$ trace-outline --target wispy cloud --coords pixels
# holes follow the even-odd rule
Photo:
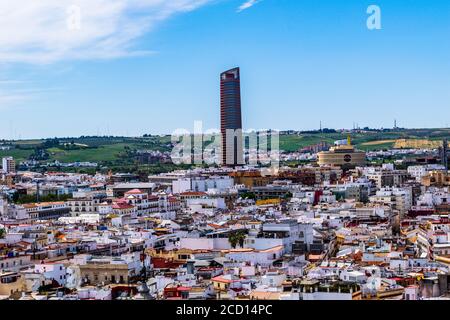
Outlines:
[[[0,110],[4,110],[17,104],[30,99],[30,96],[25,94],[2,92],[4,91],[0,90]]]
[[[238,7],[237,12],[241,12],[252,7],[253,6],[262,1],[263,0],[249,0],[245,2]]]
[[[17,103],[28,99],[28,94],[24,92],[19,89],[21,85],[26,82],[20,80],[4,79],[0,79],[0,110],[3,110]]]
[[[25,83],[25,81],[19,80],[0,80],[0,85],[12,85],[21,84]]]
[[[179,13],[191,11],[212,1],[213,0],[41,0],[37,1],[21,0],[14,1],[0,1],[0,63],[20,62],[38,64],[45,64],[64,60],[95,59],[104,59],[152,54],[151,50],[136,50],[135,44],[137,39],[153,29],[159,23]]]
[[[53,93],[61,91],[65,89],[61,87],[49,88],[36,87],[31,81],[3,79],[0,79],[0,110],[5,110],[27,101],[39,99],[42,95],[51,92]]]

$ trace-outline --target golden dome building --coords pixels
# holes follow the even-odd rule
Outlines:
[[[321,166],[339,166],[346,169],[354,168],[358,166],[364,166],[366,163],[366,152],[357,150],[352,146],[350,137],[347,138],[347,144],[337,145],[331,147],[329,151],[318,152],[318,164]]]

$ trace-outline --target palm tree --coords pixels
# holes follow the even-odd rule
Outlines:
[[[244,242],[246,237],[246,233],[244,231],[240,231],[237,236],[238,237],[238,241],[241,248],[242,247],[244,246]]]
[[[237,244],[239,244],[241,248],[242,247],[244,246],[244,242],[246,237],[246,232],[242,230],[240,230],[236,232],[231,232],[228,236],[228,240],[232,248],[236,248]]]
[[[5,229],[0,229],[0,239],[3,239],[6,233]]]
[[[238,241],[237,236],[236,238],[236,233],[233,232],[228,235],[228,240],[232,248],[236,248]]]

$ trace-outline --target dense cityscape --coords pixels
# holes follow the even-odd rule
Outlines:
[[[170,150],[175,144],[165,141],[166,150],[126,151],[146,163],[159,163],[163,172],[152,173],[112,170],[104,162],[101,168],[96,159],[49,163],[48,157],[38,158],[51,149],[83,147],[74,143],[46,140],[49,149],[40,149],[28,158],[17,161],[13,156],[15,142],[5,140],[1,143],[2,161],[0,193],[0,299],[29,300],[348,300],[423,300],[446,299],[450,298],[450,177],[448,171],[448,129],[436,129],[435,133],[441,132],[443,139],[399,141],[373,141],[365,144],[380,147],[364,151],[354,145],[352,138],[369,130],[355,126],[352,130],[332,131],[342,138],[332,142],[326,141],[279,151],[276,168],[266,164],[248,164],[250,152],[242,132],[242,117],[249,116],[241,106],[240,69],[234,68],[220,74],[220,123],[222,148],[215,165],[190,165],[185,168],[173,167]],[[392,131],[401,131],[395,124]],[[283,134],[300,135],[294,131]]]
[[[114,319],[148,318],[205,319],[262,319],[379,317],[401,319],[438,317],[450,299],[450,174],[449,170],[450,110],[450,1],[408,0],[299,0],[48,0],[20,1],[0,0],[0,303],[2,316]]]

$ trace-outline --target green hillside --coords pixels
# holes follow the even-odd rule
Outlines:
[[[6,146],[12,148],[8,150],[0,150],[0,157],[13,156],[18,162],[30,159],[39,160],[42,164],[56,160],[63,162],[96,162],[103,166],[114,167],[125,169],[130,168],[134,170],[137,166],[146,168],[154,164],[139,164],[136,159],[135,150],[155,150],[171,152],[172,147],[170,143],[172,137],[167,136],[148,136],[132,138],[126,137],[94,137],[58,138],[38,140],[0,141],[0,146]],[[359,149],[367,151],[372,150],[379,150],[392,148],[397,139],[422,139],[436,141],[446,138],[450,140],[450,129],[403,129],[394,131],[365,131],[353,132],[351,136],[353,144]],[[337,140],[347,139],[348,132],[310,132],[297,134],[280,134],[280,150],[291,152],[323,142],[332,144]],[[160,166],[169,166],[167,163]]]

